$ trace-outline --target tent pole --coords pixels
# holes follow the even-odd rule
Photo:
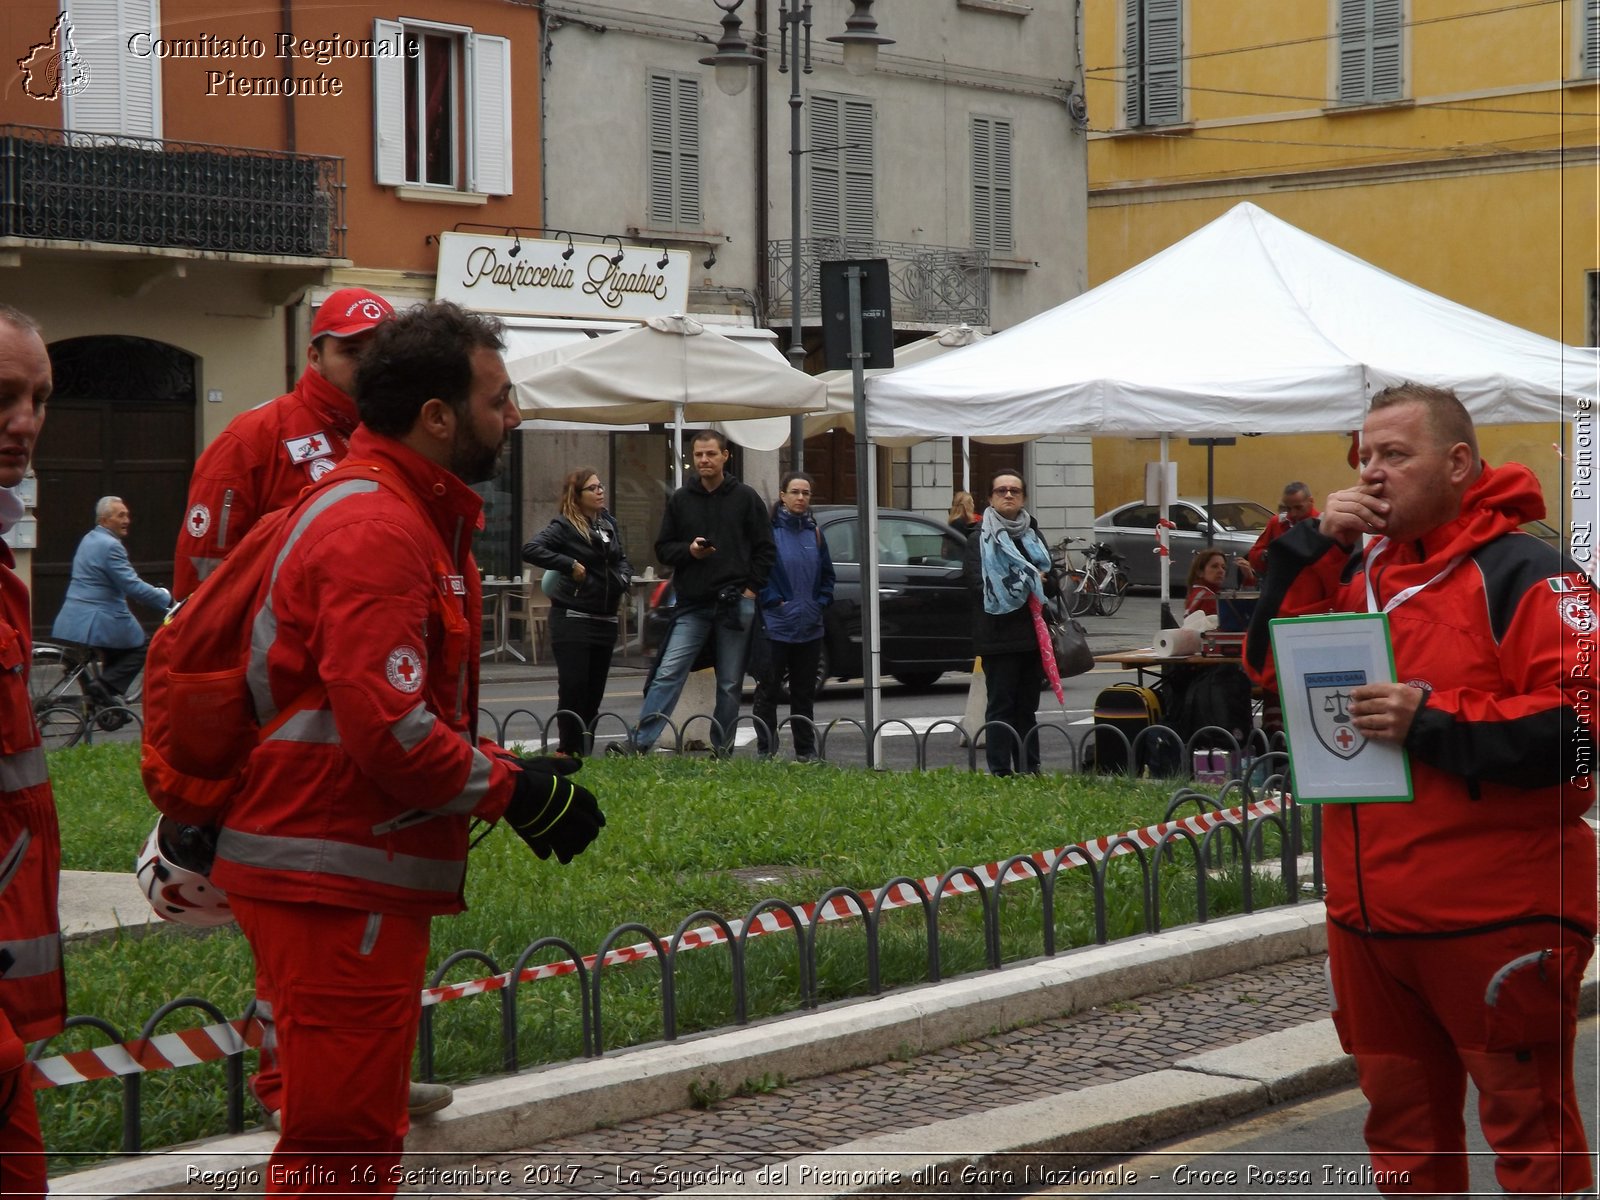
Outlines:
[[[681,454],[684,434],[684,404],[680,401],[675,407],[671,455],[673,474],[673,487],[677,488],[683,486]]]
[[[870,445],[866,406],[862,322],[862,268],[854,263],[846,269],[849,315],[850,351],[855,429],[856,471],[861,601],[861,631],[864,722],[867,731],[866,764],[869,769],[878,766],[878,726],[881,702],[879,612],[880,608],[874,448]]]
[[[1170,499],[1167,486],[1169,455],[1169,434],[1163,431],[1160,441],[1160,471],[1159,475],[1160,509],[1160,516],[1163,521],[1170,520]],[[1168,542],[1169,553],[1161,555],[1160,568],[1160,598],[1162,609],[1170,615],[1170,587],[1171,569],[1170,536]]]

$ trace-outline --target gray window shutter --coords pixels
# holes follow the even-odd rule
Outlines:
[[[841,151],[821,148],[842,145],[839,102],[835,97],[814,95],[806,100],[808,159],[809,232],[812,237],[837,237],[843,234]]]
[[[1014,249],[1012,123],[1007,120],[975,116],[972,121],[973,244],[975,248],[1008,253]]]
[[[699,228],[703,222],[701,191],[700,82],[696,77],[652,72],[647,80],[647,205],[649,225],[661,228]]]
[[[1355,102],[1365,99],[1370,93],[1369,57],[1367,51],[1371,22],[1371,0],[1338,0],[1337,56],[1338,64],[1337,97],[1340,102]]]
[[[88,80],[80,90],[63,92],[64,127],[76,132],[151,138],[162,137],[161,59],[156,55],[135,56],[129,48],[129,40],[138,33],[161,37],[159,0],[73,0],[69,8],[63,3],[71,30],[70,36]]]
[[[1403,0],[1373,0],[1371,40],[1371,85],[1370,98],[1374,100],[1400,99],[1403,93],[1401,68]]]
[[[1584,74],[1589,75],[1600,73],[1600,0],[1585,0],[1582,16],[1582,56],[1581,69]]]
[[[1128,125],[1133,127],[1177,123],[1183,121],[1182,68],[1183,43],[1182,0],[1126,0],[1125,51],[1125,115]]]
[[[406,112],[405,107],[404,59],[397,55],[375,55],[373,59],[374,79],[374,129],[375,139],[374,158],[375,180],[381,186],[399,186],[404,184]],[[379,42],[397,42],[402,34],[402,25],[396,21],[374,20],[374,39]]]
[[[844,170],[844,233],[849,238],[867,240],[874,239],[875,231],[874,107],[869,100],[846,99],[843,103],[843,136],[841,144],[847,147],[843,152]]]
[[[469,137],[467,190],[488,195],[510,195],[512,190],[512,162],[510,41],[504,37],[472,33],[467,36],[465,50],[471,120]]]
[[[701,141],[700,136],[701,92],[699,79],[681,75],[676,81],[675,127],[677,150],[676,158],[677,174],[675,190],[675,224],[681,227],[699,228],[703,222],[701,198]]]

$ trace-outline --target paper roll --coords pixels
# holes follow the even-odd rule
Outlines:
[[[1153,644],[1157,655],[1163,657],[1186,657],[1199,653],[1201,646],[1200,634],[1192,629],[1177,629],[1175,630],[1162,630],[1157,634]]]

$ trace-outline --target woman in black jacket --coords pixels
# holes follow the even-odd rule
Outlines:
[[[997,726],[985,732],[987,766],[993,775],[1004,776],[1021,771],[1040,773],[1040,754],[1037,736],[1032,737],[1044,676],[1040,648],[1027,598],[1030,593],[1044,597],[1051,561],[1036,522],[1025,508],[1026,494],[1022,478],[1013,471],[1001,471],[992,478],[989,502],[979,530],[968,537],[964,576],[974,599],[974,649],[981,658],[987,693],[985,723],[1005,723],[1015,734]]]
[[[522,548],[524,562],[559,573],[559,584],[551,591],[550,638],[558,672],[558,754],[579,756],[587,752],[594,722],[605,693],[609,668],[618,636],[618,607],[627,597],[632,574],[615,521],[605,506],[605,490],[594,469],[584,467],[565,476],[559,502],[560,515]]]

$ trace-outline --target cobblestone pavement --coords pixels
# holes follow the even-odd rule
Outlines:
[[[486,1156],[474,1165],[491,1178],[472,1181],[473,1195],[568,1196],[582,1195],[653,1196],[727,1179],[736,1170],[748,1179],[763,1165],[857,1140],[1038,1098],[1049,1091],[1070,1091],[1168,1068],[1174,1059],[1322,1018],[1327,1014],[1322,958],[1312,957],[1178,987],[917,1057],[776,1086],[758,1081],[750,1093],[541,1144],[521,1153]]]

